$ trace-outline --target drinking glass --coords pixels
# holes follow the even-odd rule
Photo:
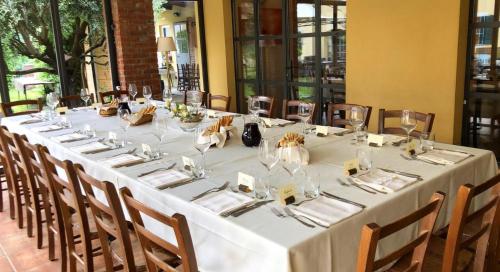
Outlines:
[[[319,173],[310,173],[306,172],[306,174],[304,184],[304,196],[307,198],[316,198],[319,196],[320,192],[320,178]]]
[[[173,96],[171,92],[169,90],[165,90],[163,94],[163,98],[165,103],[165,107],[170,111],[171,111],[171,104],[173,100]]]
[[[59,97],[57,93],[56,92],[52,92],[46,95],[46,103],[47,105],[51,110],[49,117],[49,119],[53,119],[55,115],[55,109],[59,103]]]
[[[197,91],[191,91],[187,93],[187,99],[192,106],[198,110],[202,103],[202,93]]]
[[[258,116],[260,109],[260,101],[255,97],[248,97],[248,112],[256,117],[258,117]]]
[[[124,140],[122,146],[126,146],[128,143],[128,128],[130,127],[129,114],[128,110],[123,108],[120,108],[118,111],[118,115],[120,119],[120,127],[124,132],[125,135]]]
[[[270,192],[270,188],[268,180],[268,178],[266,177],[255,178],[254,194],[255,198],[261,200],[266,199],[268,196]]]
[[[148,99],[147,100],[147,104],[149,105],[150,104],[150,100],[152,96],[152,91],[150,86],[144,86],[143,89],[143,94],[144,98]]]
[[[156,152],[160,157],[162,156],[169,155],[166,153],[162,153],[161,150],[161,146],[165,141],[167,137],[167,129],[168,125],[167,120],[166,118],[163,118],[156,114],[155,114],[152,121],[154,130],[153,131],[154,136],[158,139],[158,143],[155,154]]]
[[[416,120],[416,115],[414,111],[410,110],[404,110],[402,111],[401,120],[401,127],[407,134],[407,143],[410,143],[410,136],[411,132],[415,129],[417,125]]]
[[[349,119],[350,125],[354,128],[355,132],[354,135],[354,139],[357,141],[361,127],[363,127],[365,120],[364,121],[365,115],[365,108],[360,106],[353,106],[350,111],[349,115]]]
[[[136,84],[132,84],[134,83],[130,84],[129,85],[129,91],[128,89],[129,94],[132,98],[133,101],[135,101],[135,98],[138,93],[138,90]]]
[[[205,137],[203,137],[203,134],[205,130],[206,129],[202,127],[199,127],[195,128],[194,133],[193,144],[194,148],[200,152],[202,157],[201,167],[203,171],[203,176],[206,172],[206,153],[210,147],[211,145],[211,141]]]
[[[88,106],[88,102],[90,99],[90,93],[88,89],[86,88],[82,88],[80,94],[81,99],[83,100],[85,104],[84,106],[86,107]]]
[[[280,147],[279,153],[280,159],[282,163],[283,168],[293,177],[298,171],[301,167],[302,163],[302,159],[300,150],[300,146],[298,146],[294,143],[289,143],[284,146]]]
[[[274,166],[279,162],[279,157],[277,153],[277,149],[275,145],[274,137],[273,139],[262,139],[260,144],[259,147],[259,154],[258,156],[261,163],[267,170],[269,175]]]
[[[360,148],[356,150],[356,158],[358,159],[359,163],[360,170],[367,170],[369,171],[372,167],[372,153],[370,149],[368,148]]]
[[[300,102],[298,108],[298,116],[301,120],[303,124],[303,133],[306,134],[308,133],[307,126],[307,124],[311,118],[312,114],[312,108],[313,110],[312,104],[303,102]]]
[[[423,152],[432,151],[434,148],[435,138],[435,134],[431,132],[422,132],[420,136],[420,146]]]

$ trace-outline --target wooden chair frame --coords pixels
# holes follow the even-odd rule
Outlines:
[[[303,102],[299,100],[283,100],[282,117],[283,119],[293,121],[301,121],[301,120],[298,115],[298,108],[301,102],[302,104]],[[313,115],[312,113],[311,121],[314,122],[316,114],[316,103],[308,103],[312,105],[312,109]],[[290,108],[294,108],[291,111]]]
[[[83,104],[83,100],[82,100],[80,95],[68,95],[70,96],[61,97],[60,100],[60,105],[63,107],[73,108],[74,107],[78,107],[79,103],[77,102],[82,102]],[[90,103],[93,103],[94,101],[94,93],[90,94],[90,100],[89,98]],[[75,102],[76,106],[71,104],[71,102]]]
[[[220,111],[229,112],[230,110],[231,100],[231,96],[215,95],[208,93],[207,96],[207,105],[209,109],[217,110]],[[215,106],[212,105],[213,101],[222,101],[225,103],[225,107],[221,107]]]
[[[394,222],[382,227],[374,223],[363,226],[361,234],[361,239],[358,256],[357,267],[357,272],[367,272],[376,271],[381,268],[386,266],[406,255],[412,253],[412,257],[410,265],[405,271],[422,271],[422,267],[430,238],[435,225],[436,220],[443,202],[445,195],[440,192],[435,192],[431,198],[430,203],[416,211]],[[378,243],[382,239],[396,232],[397,232],[421,220],[418,237],[399,249],[378,260],[374,261]]]
[[[174,271],[176,268],[170,263],[165,262],[155,255],[153,250],[154,246],[158,247],[166,251],[175,256],[180,256],[180,259],[176,258],[174,265],[182,265],[182,271],[187,272],[194,272],[198,271],[197,263],[189,229],[186,219],[183,215],[177,213],[170,217],[153,209],[134,199],[132,194],[128,188],[124,187],[120,191],[122,197],[133,222],[135,231],[139,239],[146,261],[149,271],[158,271],[158,268],[164,271]],[[151,232],[146,229],[142,219],[141,213],[163,224],[172,228],[175,234],[178,247],[172,244]]]
[[[105,103],[104,100],[105,97],[113,96],[115,98],[120,98],[121,96],[125,96],[129,97],[129,95],[128,91],[124,90],[119,90],[121,91],[115,91],[99,92],[99,94],[100,102],[104,104]]]
[[[41,111],[43,107],[43,102],[41,98],[40,98],[36,100],[21,100],[13,102],[6,102],[0,103],[1,107],[5,117],[15,116],[36,113]],[[36,105],[38,108],[38,110],[28,110],[20,112],[14,113],[13,114],[12,108],[16,106],[24,106],[24,105],[28,106],[29,105]]]
[[[253,96],[253,98],[258,100],[262,107],[262,104],[266,104],[268,105],[267,109],[263,109],[261,108],[258,113],[260,117],[261,116],[271,118],[273,114],[274,101],[274,97],[262,96]]]
[[[350,112],[353,107],[362,107],[367,108],[364,115],[365,121],[364,125],[368,127],[370,121],[372,110],[372,106],[365,106],[354,104],[328,103],[327,116],[327,121],[328,125],[336,127],[344,127],[348,124],[350,127],[350,122],[347,118],[347,112]],[[340,112],[346,116],[343,118],[335,119],[334,116],[336,112]]]
[[[390,118],[401,118],[402,110],[390,110],[380,109],[379,113],[378,134],[391,134],[406,135],[406,132],[402,128],[396,127],[385,127],[385,119]],[[415,137],[419,137],[423,133],[430,133],[432,130],[433,124],[435,117],[435,113],[427,113],[415,112],[416,116],[417,123],[420,122],[425,123],[422,131],[415,130],[411,132],[411,136]]]

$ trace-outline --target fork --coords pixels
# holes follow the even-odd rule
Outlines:
[[[275,207],[271,207],[271,210],[273,213],[274,214],[278,217],[282,218],[287,217],[276,208]]]
[[[138,175],[138,177],[143,177],[159,171],[166,171],[171,169],[176,166],[176,163],[175,162],[170,165],[171,166],[156,169],[151,171],[145,172]]]
[[[433,165],[446,165],[444,164],[443,164],[428,160],[426,160],[419,158],[415,155],[413,155],[409,157],[402,154],[399,155],[406,160],[413,161],[411,160],[416,161],[414,160],[424,162]]]
[[[286,215],[293,218],[304,225],[311,228],[315,228],[315,225],[308,223],[301,219],[301,217],[300,217],[291,211],[288,207],[284,207],[284,212],[285,210]],[[312,221],[314,222],[315,221],[311,220]]]
[[[350,187],[350,186],[354,186],[354,187],[364,191],[371,194],[376,194],[376,193],[370,186],[370,189],[364,187],[358,184],[353,181],[349,181],[348,183],[343,181],[342,179],[338,178],[337,177],[337,181],[343,186]]]
[[[107,159],[113,158],[119,156],[128,154],[132,154],[136,152],[135,151],[138,149],[136,148],[132,148],[134,149],[129,150],[126,152],[124,152],[117,154],[114,155],[106,158]]]
[[[229,183],[227,180],[222,186],[213,188],[206,191],[200,194],[193,197],[191,201],[193,201],[203,197],[211,193],[219,192],[220,191],[224,190],[228,187]]]

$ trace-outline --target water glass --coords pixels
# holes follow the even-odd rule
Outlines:
[[[61,119],[59,123],[61,127],[66,128],[72,128],[72,123],[66,116],[62,116],[64,117],[61,117]]]
[[[147,103],[149,106],[150,102],[150,101],[152,97],[152,90],[150,86],[144,86],[143,89],[143,93],[144,99],[145,97],[147,99]]]
[[[359,163],[360,170],[370,170],[372,167],[372,152],[370,148],[360,148],[356,150],[356,158],[358,159]]]
[[[416,115],[415,111],[411,110],[404,110],[402,111],[401,120],[401,127],[407,134],[407,143],[410,143],[410,135],[413,130],[415,130],[416,126],[417,126]]]
[[[135,100],[135,98],[138,93],[137,87],[136,84],[129,84],[129,88],[128,90],[129,94],[132,98],[132,100]]]
[[[260,177],[262,178],[257,178],[255,179],[254,194],[255,198],[260,200],[265,199],[268,197],[269,193],[269,183],[267,178],[266,178]]]
[[[83,130],[83,134],[90,137],[96,137],[96,133],[95,129],[93,129],[91,125],[87,124],[85,124]]]
[[[426,152],[427,151],[432,151],[434,148],[435,138],[435,134],[431,132],[425,133],[427,132],[423,132],[420,136],[420,146],[422,150],[422,151]]]
[[[319,196],[320,192],[320,178],[319,174],[315,173],[314,174],[308,173],[310,174],[306,174],[304,182],[304,196],[307,198],[316,198]]]
[[[85,105],[83,106],[87,107],[88,105],[88,103],[91,97],[89,90],[86,88],[82,88],[80,94],[81,99],[85,102]]]

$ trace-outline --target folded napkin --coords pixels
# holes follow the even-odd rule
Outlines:
[[[63,127],[56,125],[47,125],[45,126],[41,126],[33,128],[32,127],[32,131],[37,132],[48,132],[55,131],[63,129]]]
[[[349,131],[349,129],[338,127],[329,127],[328,129],[328,133],[330,134],[343,133]]]
[[[208,128],[201,134],[197,140],[199,144],[211,143],[211,145],[215,145],[219,148],[224,147],[226,140],[231,136],[237,134],[237,129],[232,126],[233,116],[224,116],[218,120],[218,121]]]
[[[384,144],[389,143],[401,142],[402,140],[406,140],[407,137],[397,135],[389,134],[383,134],[384,140]]]
[[[89,137],[90,136],[78,133],[69,133],[71,134],[66,134],[53,137],[51,138],[54,140],[60,143],[68,143],[85,139],[88,139]]]
[[[224,190],[219,192],[209,194],[192,202],[218,215],[222,213],[234,210],[251,203],[255,201],[254,199],[245,195]]]
[[[313,200],[305,202],[298,206],[289,205],[291,209],[297,214],[311,219],[312,220],[316,221],[322,225],[328,227],[362,211],[361,207],[356,206],[334,199],[322,196],[320,196]]]
[[[43,122],[43,119],[39,117],[31,117],[27,119],[25,119],[19,122],[19,125],[25,125],[38,123]]]
[[[278,153],[281,160],[286,162],[293,163],[300,163],[303,165],[307,165],[309,162],[309,154],[308,150],[304,146],[304,136],[300,135],[296,133],[288,132],[279,140],[278,145]]]
[[[111,149],[111,147],[100,142],[92,142],[87,144],[70,148],[74,151],[85,154],[86,153],[88,153],[102,151]]]
[[[357,183],[379,190],[389,192],[394,192],[398,191],[407,186],[417,181],[418,179],[384,171],[378,169],[374,169],[364,174],[362,174],[353,179]]]
[[[448,150],[439,149],[435,149],[418,155],[417,154],[417,158],[430,161],[437,163],[448,165],[452,165],[462,161],[467,158],[471,156],[471,154],[466,154],[468,153],[463,152]]]
[[[149,185],[158,189],[162,189],[173,185],[191,180],[193,178],[183,173],[174,169],[153,173],[143,177],[139,178],[139,181],[143,182]]]
[[[123,154],[118,156],[117,156],[104,160],[103,162],[113,168],[117,168],[121,167],[134,165],[143,162],[145,159],[141,157],[135,155],[127,154]]]
[[[277,119],[265,118],[261,117],[261,119],[265,124],[266,126],[271,127],[282,126],[294,123],[295,122],[287,120],[281,119]]]

